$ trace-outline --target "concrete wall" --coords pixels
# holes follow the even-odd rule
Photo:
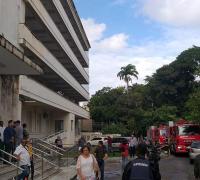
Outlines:
[[[3,75],[1,75],[0,78],[0,120],[2,120],[5,122],[6,122],[11,119],[16,120],[21,118],[21,110],[19,98],[19,76]]]
[[[29,132],[32,137],[38,137],[36,138],[47,136],[50,134],[54,133],[53,128],[53,122],[52,124],[53,119],[51,118],[53,113],[52,112],[50,109],[38,106],[32,106],[27,104],[29,103],[23,103],[22,106],[22,123],[26,123],[27,124],[27,128]]]
[[[81,130],[84,132],[92,132],[93,128],[92,130],[92,119],[85,119],[81,120]]]
[[[7,39],[13,44],[17,47],[19,48],[18,39],[18,25],[19,23],[24,21],[25,14],[25,10],[23,1],[19,0],[0,0],[0,34],[3,34],[6,39]]]

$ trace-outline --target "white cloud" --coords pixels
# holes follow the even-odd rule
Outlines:
[[[200,9],[199,11],[200,5],[200,0],[142,0],[143,10],[143,14],[149,17],[150,19],[155,20],[159,22],[178,27],[193,27],[200,26],[200,21],[199,19],[200,15]]]
[[[106,26],[104,23],[98,24],[92,19],[90,18],[88,19],[81,19],[82,22],[87,35],[90,42],[92,43],[96,41],[97,41],[102,38],[103,34],[104,30],[105,32]]]
[[[92,47],[90,51],[90,93],[93,94],[98,90],[105,86],[116,87],[122,85],[126,86],[124,82],[119,80],[117,74],[122,66],[129,64],[134,64],[139,73],[138,83],[143,83],[144,78],[148,75],[152,75],[156,70],[158,68],[165,64],[167,64],[174,60],[177,55],[184,50],[195,45],[200,46],[200,35],[198,31],[194,30],[177,29],[167,28],[163,29],[165,35],[161,38],[153,41],[151,40],[146,41],[139,45],[130,45],[128,42],[129,36],[123,33],[115,34],[109,37],[105,38],[104,33],[106,30],[106,25],[102,23],[99,24],[92,19],[87,20],[83,20],[85,28],[90,40],[92,40]],[[132,81],[136,83],[136,80]]]
[[[94,46],[97,51],[108,52],[113,52],[118,51],[118,52],[123,49],[127,47],[128,46],[127,39],[128,41],[128,36],[126,34],[120,33],[121,34],[116,34],[110,37],[103,39],[95,44],[95,46]]]

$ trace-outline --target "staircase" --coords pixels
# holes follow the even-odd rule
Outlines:
[[[35,171],[34,176],[34,180],[43,180],[48,179],[53,176],[61,172],[61,169],[56,165],[50,162],[45,158],[40,158],[35,156],[34,159],[34,167]],[[13,178],[14,177],[18,175],[21,171],[17,163],[15,162],[14,164],[13,162],[9,164],[11,165],[7,165],[1,164],[0,167],[0,179],[3,180],[12,180]]]
[[[44,179],[52,180],[56,179],[56,175],[65,173],[65,175],[67,174],[68,176],[72,174],[72,178],[74,176],[75,166],[78,154],[78,147],[76,146],[70,147],[63,149],[59,148],[52,143],[51,143],[53,138],[59,134],[57,134],[53,136],[48,137],[52,140],[50,142],[48,138],[40,139],[33,139],[33,144],[34,166],[35,171],[34,176],[34,180],[46,180]],[[8,161],[9,165],[0,164],[0,180],[11,180],[19,174],[21,173],[20,167],[19,167],[17,162],[13,163],[14,162],[9,162]],[[0,150],[2,152],[10,156],[10,158],[14,158],[17,159],[13,155],[6,152],[2,150]]]

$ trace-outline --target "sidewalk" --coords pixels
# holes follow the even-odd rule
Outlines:
[[[70,180],[76,176],[76,166],[71,166],[69,167],[65,167],[61,168],[62,171],[58,174],[55,176],[50,178],[50,180]],[[106,160],[105,165],[106,166],[105,169],[105,175],[110,171],[112,171],[112,169],[108,168],[110,165],[111,164],[120,164],[121,162],[121,157],[111,157],[113,158],[108,158],[108,160]],[[118,167],[117,170],[118,172]]]

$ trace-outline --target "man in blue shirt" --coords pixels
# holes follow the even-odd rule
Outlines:
[[[4,133],[4,140],[5,150],[7,153],[11,153],[13,149],[14,141],[15,131],[13,127],[13,120],[9,120],[8,123],[8,127],[5,128]],[[6,153],[4,156],[5,160],[9,161],[9,157]]]
[[[145,144],[139,144],[136,149],[137,158],[129,162],[125,168],[123,175],[122,180],[155,180],[155,178],[153,176],[153,171],[149,161],[145,158],[145,154],[147,153],[147,149]]]

